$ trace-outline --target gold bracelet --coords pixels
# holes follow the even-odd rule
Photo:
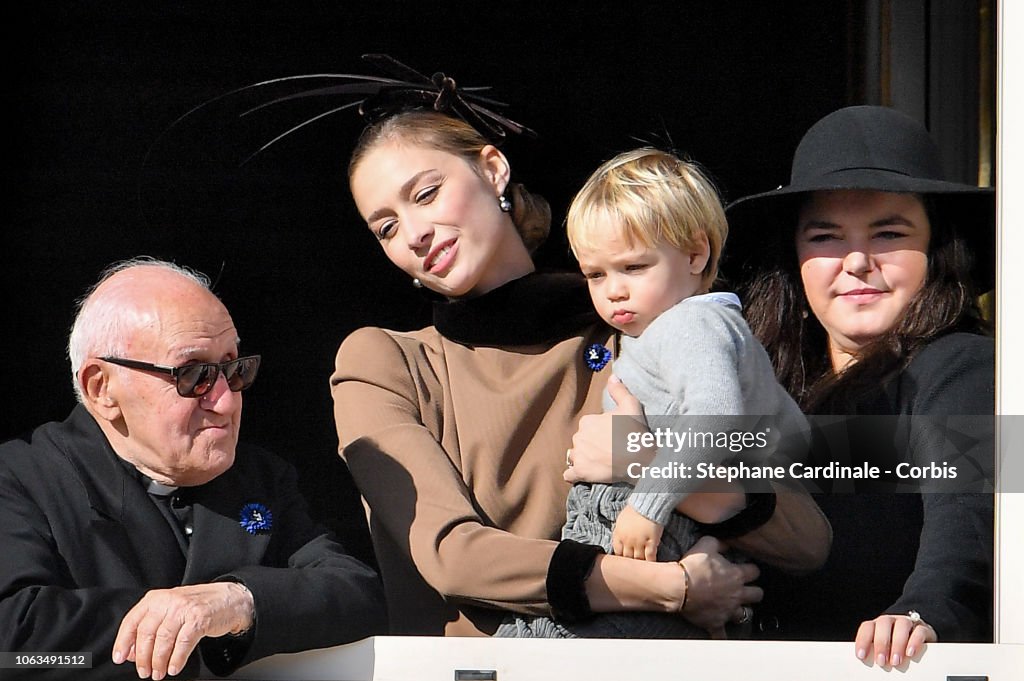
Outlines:
[[[684,594],[680,605],[677,612],[681,613],[685,607],[688,599],[691,583],[690,576],[682,560],[677,561],[677,563],[682,570],[684,577]]]

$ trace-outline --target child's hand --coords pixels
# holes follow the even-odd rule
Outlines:
[[[612,546],[614,554],[630,558],[651,561],[656,561],[658,548],[664,528],[657,523],[646,518],[630,506],[626,506],[619,515],[614,525],[612,537]]]

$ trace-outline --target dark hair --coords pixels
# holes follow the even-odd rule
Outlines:
[[[808,308],[792,239],[782,240],[781,247],[767,250],[758,267],[746,275],[738,287],[750,328],[767,350],[780,382],[807,413],[848,413],[865,396],[905,367],[920,349],[940,336],[954,332],[990,333],[990,327],[982,318],[971,282],[972,256],[948,212],[940,208],[941,198],[924,196],[922,200],[931,225],[926,278],[921,290],[913,297],[904,315],[894,327],[864,348],[858,360],[840,372],[834,373],[827,349],[827,333]]]
[[[446,114],[428,110],[409,110],[385,118],[366,127],[358,139],[349,161],[348,174],[350,182],[355,171],[368,152],[383,142],[398,142],[449,153],[462,158],[474,168],[478,167],[481,150],[490,143],[483,135],[465,121]],[[506,195],[512,202],[511,218],[530,253],[544,242],[550,230],[551,219],[550,206],[544,198],[530,192],[520,183],[510,183],[506,190]]]

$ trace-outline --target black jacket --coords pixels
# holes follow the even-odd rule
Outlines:
[[[243,664],[271,654],[340,644],[387,631],[382,592],[375,571],[345,553],[344,548],[310,518],[292,467],[267,452],[240,444],[233,467],[214,480],[191,490],[194,528],[186,560],[172,528],[130,469],[117,458],[93,418],[79,405],[63,423],[47,423],[26,439],[0,444],[0,650],[12,652],[92,652],[92,670],[53,670],[51,676],[84,679],[137,678],[132,662],[114,666],[109,657],[122,616],[150,589],[227,580],[245,583],[254,596],[256,624],[245,638],[204,639],[198,648],[211,671],[225,675]],[[262,504],[272,515],[268,529],[251,534],[240,525],[243,508],[250,503]],[[197,654],[178,678],[193,677],[200,672]],[[39,670],[30,671],[31,678],[40,678]]]
[[[883,614],[905,614],[914,609],[935,629],[940,641],[992,641],[993,494],[969,493],[834,493],[814,496],[832,524],[834,536],[830,557],[822,570],[806,577],[791,577],[766,568],[763,572],[764,602],[758,607],[759,623],[766,638],[852,641],[860,623]],[[857,413],[894,416],[895,429],[906,432],[912,416],[994,415],[994,343],[991,338],[958,332],[938,339],[919,352],[902,373],[858,406]],[[914,461],[935,458],[933,452],[915,452],[912,438],[906,457]]]

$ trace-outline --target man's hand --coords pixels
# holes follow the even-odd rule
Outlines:
[[[664,530],[663,526],[647,518],[627,504],[620,513],[615,522],[612,535],[612,548],[615,555],[642,560],[657,561],[657,550]]]
[[[166,675],[176,675],[184,668],[190,655],[202,638],[242,633],[252,626],[254,619],[254,605],[252,595],[244,585],[232,582],[215,583],[184,586],[148,592],[125,616],[117,633],[112,652],[113,663],[120,664],[126,660],[134,662],[140,678],[151,677],[158,681]]]

